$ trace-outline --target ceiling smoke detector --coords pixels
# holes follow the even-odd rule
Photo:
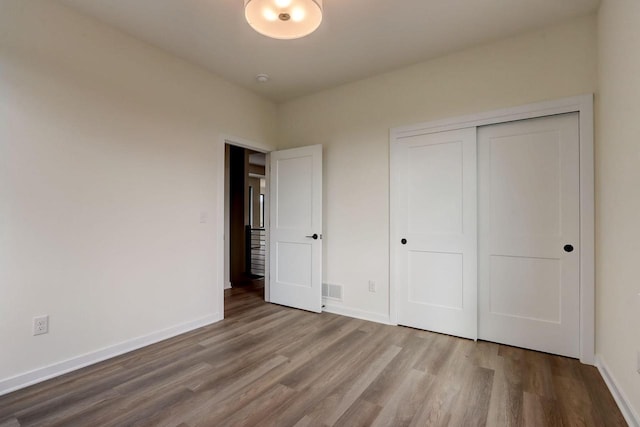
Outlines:
[[[268,82],[270,78],[269,77],[267,74],[258,74],[256,77],[256,81],[260,83],[264,83]]]

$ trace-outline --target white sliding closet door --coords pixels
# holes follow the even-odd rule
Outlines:
[[[579,198],[579,133],[578,114],[574,113],[482,127],[478,129],[479,225],[479,339],[487,340],[572,357],[579,356],[579,229],[580,225]]]
[[[392,243],[392,276],[397,288],[398,324],[474,339],[477,333],[477,215],[476,128],[465,129],[403,138],[391,145]]]

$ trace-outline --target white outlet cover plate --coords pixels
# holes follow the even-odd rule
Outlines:
[[[34,336],[38,335],[47,334],[49,330],[49,315],[34,317],[33,322],[33,334]]]

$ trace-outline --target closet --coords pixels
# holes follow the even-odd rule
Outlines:
[[[418,126],[391,133],[391,279],[396,324],[472,339],[479,339],[577,358],[589,358],[589,330],[581,329],[581,261],[581,237],[581,132],[579,111],[502,121],[498,118],[488,123],[442,130],[421,131]],[[582,305],[587,312],[590,308],[586,298]],[[585,321],[594,313],[585,313]]]

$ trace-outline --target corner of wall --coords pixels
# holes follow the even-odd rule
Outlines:
[[[629,426],[634,427],[640,427],[640,416],[633,407],[630,400],[626,395],[623,390],[618,384],[618,382],[609,369],[602,354],[598,354],[596,357],[596,366],[612,395]]]

